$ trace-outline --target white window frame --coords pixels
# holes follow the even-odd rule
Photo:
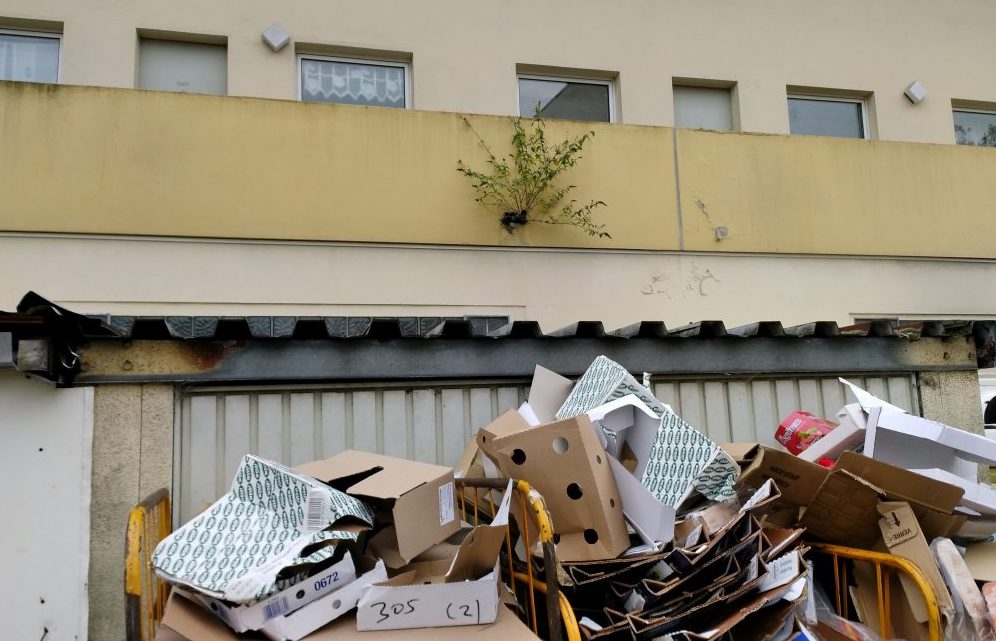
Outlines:
[[[952,122],[954,125],[954,112],[960,112],[982,114],[994,116],[996,119],[996,109],[989,109],[967,108],[952,106],[951,110],[952,114]],[[958,145],[956,134],[955,136],[955,144]],[[975,146],[973,145],[961,145],[964,146]]]
[[[412,109],[412,94],[410,64],[406,62],[401,62],[390,60],[348,57],[344,56],[327,56],[304,53],[299,53],[296,59],[296,93],[298,101],[303,101],[302,74],[302,61],[307,60],[327,61],[402,68],[405,87],[405,102],[404,109]]]
[[[871,136],[869,124],[868,107],[868,101],[864,98],[854,98],[816,94],[811,94],[789,93],[786,99],[786,108],[788,111],[788,100],[791,99],[832,102],[839,102],[857,104],[861,107],[862,130],[863,136],[855,139],[871,140]],[[807,135],[805,134],[791,134],[794,135]]]
[[[63,48],[62,44],[63,34],[55,32],[5,29],[0,28],[0,34],[40,38],[54,39],[58,41],[58,45],[57,72],[55,84],[61,84],[62,62]]]
[[[609,123],[616,123],[616,106],[614,80],[608,79],[599,79],[588,77],[581,77],[558,75],[546,75],[538,74],[518,73],[516,76],[516,106],[520,103],[519,86],[518,80],[522,79],[543,81],[564,82],[582,84],[602,85],[608,87],[609,119]],[[532,117],[532,115],[525,115],[519,114],[520,117]]]

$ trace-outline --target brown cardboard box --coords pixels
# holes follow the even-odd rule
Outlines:
[[[761,445],[757,445],[745,453],[741,444],[733,444],[728,451],[735,459],[739,455],[745,462],[739,481],[751,488],[761,488],[767,479],[772,479],[776,482],[780,495],[768,512],[768,518],[774,524],[785,527],[790,527],[796,524],[801,509],[809,505],[828,476],[829,471],[815,464],[803,460],[791,454]]]
[[[355,616],[344,616],[305,638],[308,641],[461,641],[465,639],[475,639],[481,641],[534,641],[538,638],[512,612],[502,606],[495,622],[491,624],[453,628],[429,628],[367,632],[357,632]],[[237,635],[209,612],[185,598],[175,594],[170,596],[162,621],[154,641],[268,641],[262,634],[255,632]]]
[[[477,437],[478,445],[495,463],[505,477],[527,479],[544,498],[550,511],[557,539],[557,557],[564,561],[577,561],[614,558],[627,549],[630,543],[623,515],[622,502],[604,450],[590,420],[585,415],[532,428],[516,411],[510,410],[479,431]]]
[[[846,470],[836,470],[829,474],[804,512],[800,522],[812,536],[827,542],[854,547],[870,548],[880,537],[876,507],[885,493],[879,488]]]
[[[308,463],[297,467],[297,471],[314,477],[352,495],[377,501],[384,507],[388,506],[393,527],[378,534],[386,549],[396,549],[401,558],[384,558],[388,567],[397,567],[408,562],[421,552],[456,532],[461,525],[457,515],[453,472],[451,468],[359,451],[347,450],[325,460]]]

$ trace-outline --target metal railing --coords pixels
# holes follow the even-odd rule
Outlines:
[[[126,538],[125,565],[125,605],[126,641],[153,641],[170,591],[169,585],[154,574],[151,562],[152,554],[157,544],[172,532],[172,524],[169,491],[164,488],[153,493],[132,509],[129,515]]]

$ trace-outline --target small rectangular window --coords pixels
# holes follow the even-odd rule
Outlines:
[[[953,111],[956,144],[975,146],[996,147],[996,112],[991,111],[957,109]]]
[[[675,127],[729,131],[733,129],[732,95],[730,90],[726,88],[687,86],[673,86],[674,96]]]
[[[299,96],[302,101],[335,103],[398,108],[409,107],[409,93],[408,66],[402,63],[309,56],[299,56]]]
[[[60,35],[34,32],[4,31],[0,32],[0,80],[35,82],[42,83],[57,83],[59,79]]]
[[[588,80],[519,75],[518,80],[519,106],[519,116],[528,117],[538,115],[544,118],[608,122],[613,121],[613,94],[611,81]]]
[[[813,96],[788,96],[788,102],[790,133],[796,134],[856,138],[867,138],[867,128],[865,102],[859,99]]]
[[[227,47],[223,45],[142,38],[139,42],[139,89],[222,95],[227,94]]]

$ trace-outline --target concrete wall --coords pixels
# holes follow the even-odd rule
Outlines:
[[[580,186],[571,196],[583,203],[595,198],[609,203],[596,214],[613,238],[594,239],[569,226],[532,224],[510,236],[498,226],[499,212],[485,212],[475,201],[470,181],[455,170],[459,158],[483,168],[486,156],[474,132],[461,115],[235,98],[0,82],[0,194],[0,230],[464,245],[581,247],[617,249],[993,258],[996,217],[983,215],[996,200],[996,155],[991,149],[839,139],[679,131],[660,127],[601,125],[579,164],[564,179]],[[474,117],[472,126],[502,154],[513,131],[505,118]],[[583,123],[549,123],[547,136],[558,141],[588,129]]]
[[[0,464],[6,481],[0,500],[0,507],[6,516],[0,532],[0,563],[3,579],[0,583],[0,618],[3,622],[2,638],[56,641],[86,641],[88,610],[87,593],[90,534],[90,461],[93,420],[93,388],[58,389],[46,384],[27,380],[17,372],[2,370],[0,376]]]
[[[125,536],[129,511],[149,494],[161,487],[172,488],[173,424],[173,387],[168,385],[107,385],[95,387],[94,398],[93,465],[92,470],[93,496],[91,510],[89,596],[90,617],[89,641],[118,641],[124,638],[124,568]]]
[[[619,0],[553,0],[541,3],[515,0],[494,4],[433,0],[415,3],[384,0],[296,0],[279,4],[262,0],[170,1],[141,0],[124,4],[113,0],[6,0],[0,14],[8,26],[31,26],[20,19],[48,20],[63,24],[62,82],[134,88],[136,80],[139,29],[217,37],[228,40],[228,91],[233,95],[291,99],[296,97],[296,51],[359,53],[375,49],[411,59],[414,106],[419,109],[505,114],[517,111],[516,65],[535,65],[574,70],[596,70],[615,76],[621,122],[667,126],[673,123],[673,78],[711,79],[736,83],[736,110],[744,131],[787,133],[786,86],[844,90],[871,95],[871,128],[881,139],[953,143],[952,99],[996,102],[996,79],[989,68],[993,53],[991,33],[996,7],[985,0],[841,0],[830,3],[813,0]],[[272,22],[282,23],[294,42],[276,54],[262,43],[260,33]],[[901,93],[915,79],[928,89],[927,101],[913,107]]]
[[[996,300],[987,295],[996,277],[993,261],[756,255],[684,254],[664,252],[586,251],[564,249],[415,247],[299,243],[0,235],[0,301],[0,309],[11,310],[30,288],[78,312],[159,315],[346,315],[421,316],[505,315],[518,320],[537,320],[549,332],[578,320],[602,320],[610,330],[641,320],[664,320],[671,328],[702,319],[724,320],[729,327],[761,320],[780,320],[790,325],[824,319],[847,324],[862,318],[996,318]]]

